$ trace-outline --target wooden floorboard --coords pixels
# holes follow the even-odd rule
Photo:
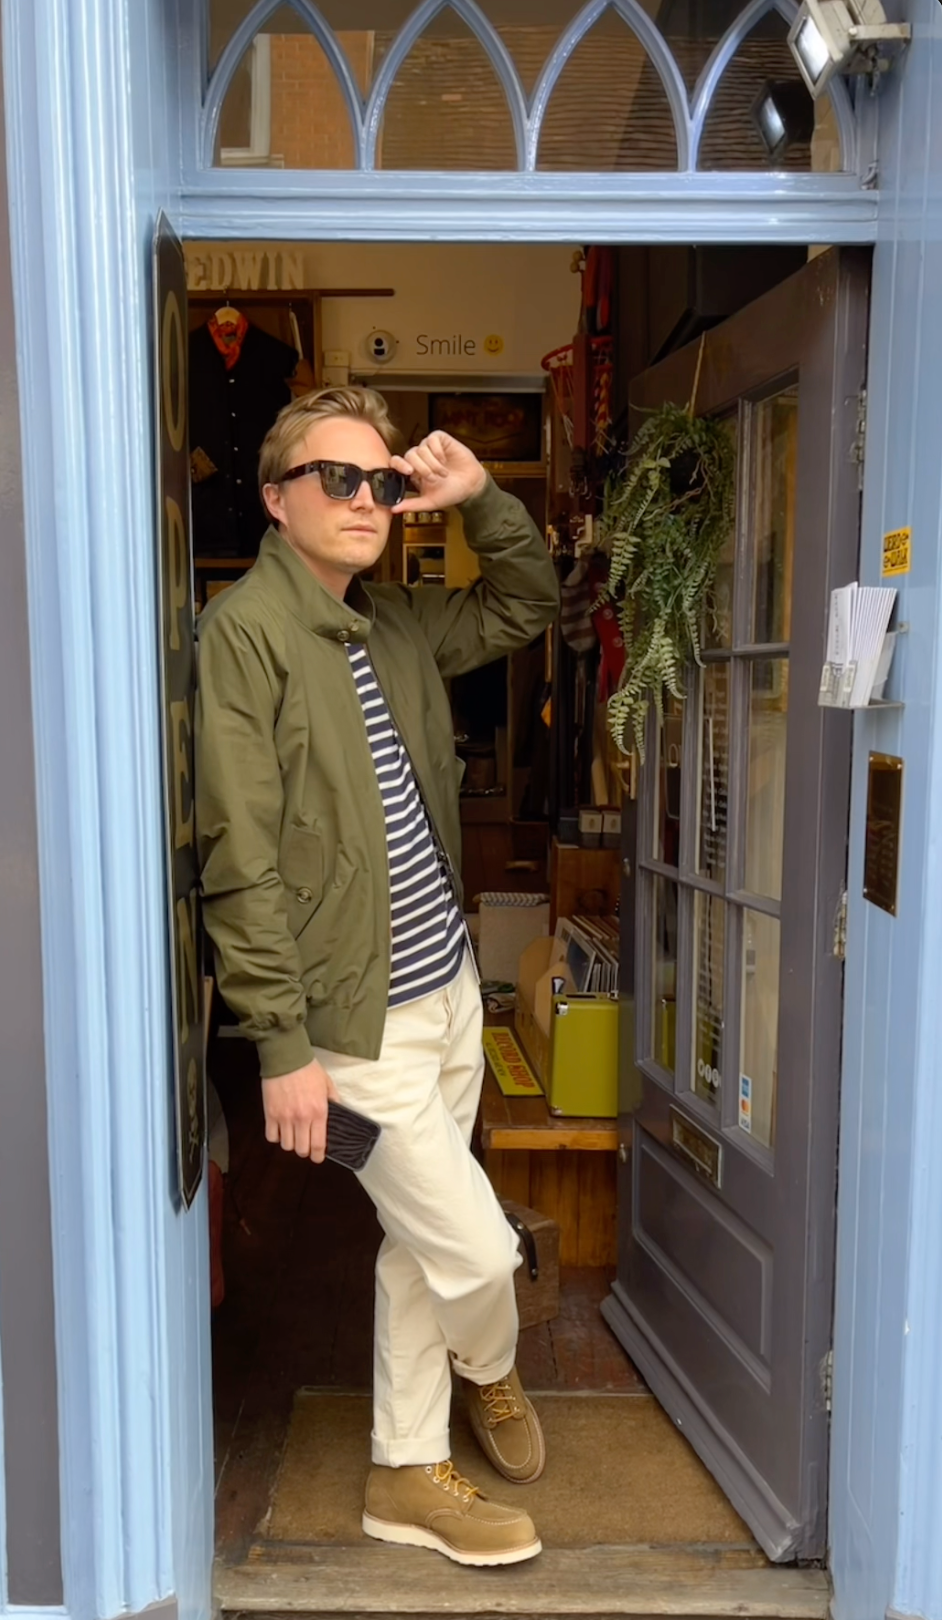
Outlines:
[[[303,1549],[282,1546],[273,1552],[266,1548],[241,1566],[217,1568],[216,1601],[227,1616],[242,1613],[338,1615],[407,1614],[411,1616],[509,1615],[516,1616],[603,1616],[748,1617],[780,1617],[784,1620],[826,1620],[830,1587],[823,1571],[755,1566],[748,1553],[705,1548],[662,1551],[648,1548],[610,1547],[548,1551],[530,1563],[507,1570],[476,1570],[457,1567],[438,1555],[406,1548],[350,1547]]]

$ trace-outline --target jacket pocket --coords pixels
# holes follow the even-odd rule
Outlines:
[[[315,829],[294,825],[288,828],[283,836],[279,862],[279,871],[285,887],[289,928],[296,938],[310,919],[322,899],[324,884],[324,855],[322,839]]]

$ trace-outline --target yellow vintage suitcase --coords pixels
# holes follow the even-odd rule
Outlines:
[[[550,1037],[549,1077],[546,1087],[548,1106],[553,1114],[568,1116],[616,1117],[618,1113],[618,1054],[619,1006],[616,998],[602,993],[566,993],[553,997]]]

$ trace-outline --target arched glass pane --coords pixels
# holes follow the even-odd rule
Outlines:
[[[689,92],[693,90],[714,49],[743,9],[743,0],[665,0],[656,14],[657,25],[668,42]]]
[[[346,102],[331,64],[318,40],[307,31],[258,34],[235,72],[222,107],[215,156],[216,166],[335,170],[353,168],[355,159],[354,137]]]
[[[212,70],[238,27],[253,8],[256,0],[209,0],[209,61]],[[310,31],[291,5],[282,4],[264,22],[264,31],[270,33],[289,34],[294,32],[306,34]]]
[[[533,91],[541,72],[561,34],[581,8],[583,0],[479,0],[482,9],[495,28],[513,61],[525,92],[529,96]]]
[[[537,165],[540,170],[606,172],[673,170],[677,165],[676,133],[669,103],[660,77],[637,38],[615,12],[607,11],[577,46],[554,87],[542,124]]]
[[[341,0],[329,0],[315,7],[333,32],[345,54],[364,98],[370,88],[377,64],[377,44],[380,43],[379,58],[413,8],[412,0],[369,0],[365,4],[343,5]],[[256,0],[209,0],[209,61],[212,69],[237,28],[253,8]],[[264,32],[274,35],[311,37],[309,27],[292,6],[283,3],[264,23]]]
[[[721,79],[707,116],[699,153],[700,170],[742,171],[749,170],[808,171],[812,166],[812,140],[815,125],[814,102],[805,88],[787,43],[787,25],[778,12],[765,16],[743,42]]]
[[[403,62],[388,96],[377,156],[377,166],[387,170],[487,171],[516,169],[517,159],[512,123],[506,96],[489,59],[478,40],[450,8],[437,17]]]
[[[559,35],[580,8],[584,0],[479,0],[481,8],[497,30],[515,63],[526,93],[530,93]],[[401,28],[415,8],[415,0],[316,0],[318,12],[330,27],[347,41],[351,65],[363,89],[368,89],[377,68]],[[250,11],[255,0],[209,0],[210,66],[214,66],[233,33]],[[281,5],[273,20],[264,24],[267,31],[280,33],[307,32],[306,26],[291,6]],[[430,36],[440,29],[440,18],[430,24]]]

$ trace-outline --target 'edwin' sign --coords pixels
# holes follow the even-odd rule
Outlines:
[[[198,900],[199,873],[195,839],[193,744],[193,722],[196,667],[188,488],[186,274],[181,244],[162,213],[157,223],[154,243],[160,569],[160,636],[169,943],[171,955],[172,1054],[174,1067],[179,1193],[185,1208],[190,1206],[201,1180],[206,1121]]]

